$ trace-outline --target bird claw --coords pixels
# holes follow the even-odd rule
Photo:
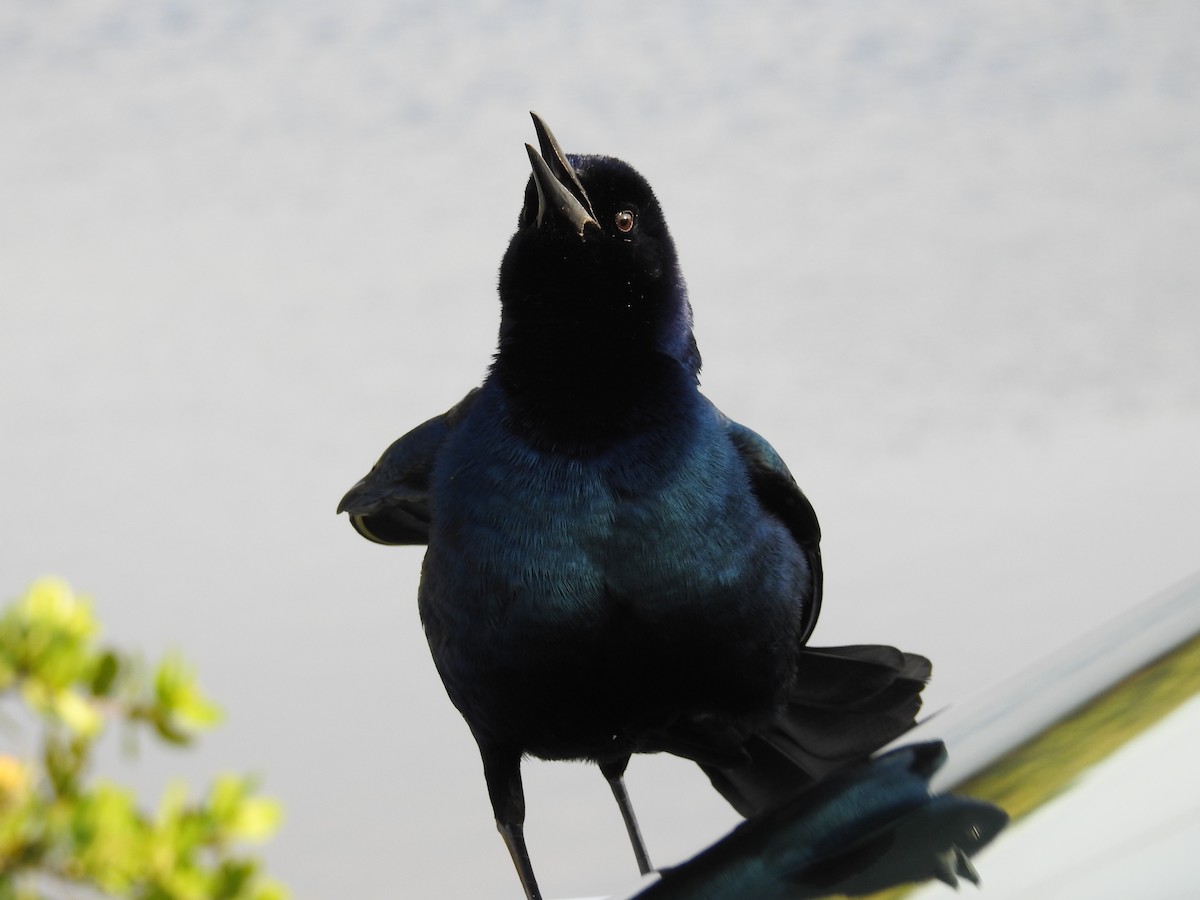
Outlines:
[[[960,876],[971,882],[978,887],[981,885],[981,880],[977,870],[964,850],[956,844],[953,849],[955,857],[955,869]]]
[[[960,877],[978,886],[982,883],[978,872],[964,850],[957,845],[952,845],[949,849],[936,855],[933,862],[933,873],[936,878],[957,891]]]
[[[954,856],[951,850],[936,854],[933,860],[933,874],[940,881],[957,890],[958,886],[958,880],[954,863]]]

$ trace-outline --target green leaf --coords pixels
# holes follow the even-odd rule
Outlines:
[[[51,700],[51,710],[73,732],[83,738],[94,738],[105,724],[103,717],[94,705],[74,690],[64,690],[55,693]]]
[[[220,709],[206,697],[196,682],[194,670],[177,655],[172,654],[162,661],[156,672],[154,688],[156,700],[164,715],[164,719],[159,730],[166,738],[179,737],[188,730],[205,730],[220,721],[221,715]]]
[[[249,841],[262,841],[272,836],[277,830],[282,818],[282,808],[276,801],[266,798],[249,798],[243,803],[230,827],[230,832],[234,838]]]
[[[100,655],[94,665],[90,681],[90,688],[93,695],[97,697],[107,697],[111,693],[120,669],[120,661],[117,654],[110,650]]]
[[[47,577],[35,581],[30,587],[18,608],[28,619],[53,630],[68,638],[81,640],[92,637],[98,630],[98,625],[92,613],[89,601],[76,595],[67,583],[60,578]]]

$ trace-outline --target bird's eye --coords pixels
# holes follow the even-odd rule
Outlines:
[[[625,209],[618,212],[615,217],[615,225],[618,230],[623,233],[628,233],[633,229],[636,220],[633,211]]]

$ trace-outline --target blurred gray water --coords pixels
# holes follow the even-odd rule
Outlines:
[[[493,827],[473,742],[433,673],[414,609],[420,551],[369,546],[332,515],[338,499],[396,435],[450,405],[485,373],[497,323],[495,276],[527,179],[528,109],[542,112],[568,150],[618,154],[651,178],[669,218],[691,289],[709,396],[774,442],[816,505],[826,534],[827,600],[816,642],[890,641],[935,659],[930,708],[956,701],[1197,568],[1200,556],[1200,8],[1191,3],[759,4],[750,7],[461,3],[105,2],[14,2],[0,6],[0,568],[6,597],[43,572],[60,573],[93,597],[111,638],[155,655],[176,646],[194,661],[229,720],[192,755],[145,753],[135,771],[149,792],[174,773],[198,783],[220,769],[258,770],[289,816],[267,857],[299,897],[519,895]],[[527,763],[530,847],[546,891],[557,896],[618,892],[637,880],[604,780],[581,765]],[[629,780],[656,862],[682,859],[736,820],[687,763],[637,759]]]

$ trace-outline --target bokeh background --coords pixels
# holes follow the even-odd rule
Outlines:
[[[393,438],[454,402],[485,375],[498,323],[495,275],[528,178],[529,109],[543,114],[567,150],[615,154],[638,166],[660,194],[691,289],[709,397],[775,443],[818,509],[826,535],[827,596],[817,643],[892,642],[935,659],[928,709],[955,703],[1200,567],[1200,5],[1174,2],[957,2],[598,4],[172,0],[10,0],[0,7],[0,588],[9,597],[40,573],[60,573],[92,597],[112,639],[155,655],[176,647],[194,662],[229,720],[193,754],[146,753],[127,771],[150,795],[175,773],[198,783],[219,770],[258,771],[288,816],[267,860],[300,898],[518,896],[509,860],[494,831],[474,743],[440,688],[414,608],[421,551],[370,546],[332,514],[338,500]],[[548,895],[619,894],[638,879],[604,779],[582,765],[527,763],[528,841]],[[636,759],[628,778],[656,862],[676,862],[737,821],[689,763]],[[8,730],[0,743],[21,748],[29,737]]]

